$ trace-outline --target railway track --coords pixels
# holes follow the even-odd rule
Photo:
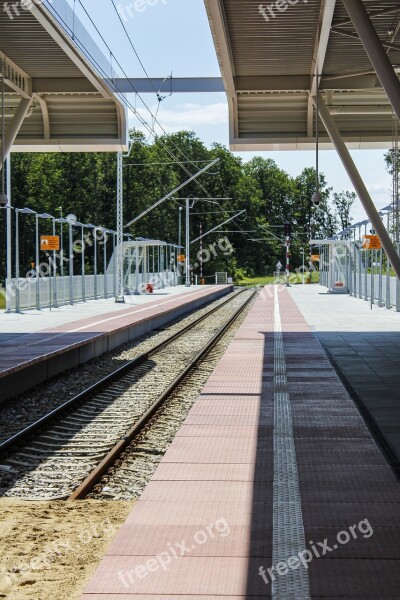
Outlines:
[[[237,294],[210,310],[157,345],[151,350],[137,357],[113,373],[0,444],[0,452],[9,454],[0,461],[0,495],[32,500],[37,499],[51,500],[81,497],[87,495],[117,458],[154,417],[171,395],[188,375],[212,349],[231,326],[254,296],[254,292],[245,291]]]

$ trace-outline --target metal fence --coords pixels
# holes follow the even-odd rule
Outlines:
[[[97,275],[77,275],[70,278],[69,276],[20,278],[17,286],[17,280],[12,278],[10,292],[12,310],[18,312],[22,310],[52,308],[68,304],[72,304],[84,301],[111,298],[117,295],[115,274]],[[129,282],[129,287],[125,290],[127,294],[140,292],[145,292],[145,286],[147,282],[152,284],[153,289],[161,289],[176,285],[176,277],[174,272],[166,271],[158,273],[150,273],[144,282],[142,274],[138,274],[138,282],[133,274]]]
[[[347,293],[352,296],[382,307],[390,308],[394,307],[400,312],[400,287],[399,280],[391,274],[391,269],[384,250],[362,250],[362,241],[344,240],[327,240],[320,243],[320,284],[326,287],[333,293]]]
[[[84,280],[82,276],[45,277],[20,278],[17,286],[17,280],[12,279],[11,286],[12,309],[17,311],[21,310],[50,307],[56,307],[62,305],[96,299],[113,297],[115,294],[115,283],[112,275],[99,275],[96,277],[93,275],[85,275]]]

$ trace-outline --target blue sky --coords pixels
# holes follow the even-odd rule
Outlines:
[[[115,0],[116,5],[121,7],[121,13],[124,17],[126,27],[149,75],[155,77],[166,77],[172,72],[175,77],[192,76],[220,76],[219,70],[203,0],[136,0]],[[158,120],[167,132],[184,129],[193,130],[208,145],[215,141],[228,146],[228,114],[225,94],[178,94],[163,100],[158,113]],[[113,8],[111,0],[81,0],[85,6],[115,55],[128,75],[141,78],[144,74],[127,40]],[[380,208],[390,203],[391,179],[386,172],[382,151],[364,151],[352,151],[353,157],[376,204]],[[329,183],[336,191],[351,190],[352,186],[339,159],[334,151],[322,151],[320,160],[321,171],[325,173]],[[298,175],[304,167],[314,165],[315,157],[313,152],[265,152],[257,154],[275,159],[279,166],[292,175]],[[98,43],[100,48],[104,46],[85,17],[81,8],[76,1],[77,14]],[[158,107],[154,95],[144,95],[145,101],[154,113]],[[364,211],[358,202],[353,214],[356,221],[364,218]],[[151,124],[151,116],[138,100],[136,107],[141,109],[144,118]],[[240,153],[244,160],[250,159],[255,153]],[[126,8],[132,4],[131,16]],[[134,7],[142,7],[141,12]],[[134,103],[134,95],[129,98]],[[72,5],[75,0],[68,0]],[[132,125],[136,124],[132,118]]]

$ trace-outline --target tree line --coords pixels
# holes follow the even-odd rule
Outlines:
[[[188,178],[187,171],[194,172],[218,157],[219,162],[207,172],[181,190],[180,195],[165,202],[126,231],[132,235],[178,243],[178,215],[186,197],[199,198],[193,209],[190,224],[191,240],[200,236],[200,227],[204,233],[228,219],[237,211],[245,209],[245,213],[203,240],[204,248],[226,236],[234,249],[233,253],[211,253],[210,261],[204,265],[204,275],[211,275],[216,271],[226,271],[235,278],[272,274],[278,261],[284,262],[284,225],[287,221],[292,227],[292,264],[294,268],[301,264],[302,248],[309,252],[308,239],[323,239],[351,225],[351,208],[355,199],[355,193],[334,191],[329,185],[324,174],[320,174],[321,205],[317,208],[312,205],[311,198],[316,188],[316,173],[313,167],[306,168],[296,177],[291,177],[271,159],[256,157],[246,162],[218,143],[207,148],[193,132],[184,131],[157,138],[150,144],[141,132],[131,131],[132,150],[129,158],[124,158],[124,223],[129,221]],[[80,222],[116,229],[116,155],[100,153],[19,153],[12,155],[12,204],[18,208],[28,207],[41,213],[45,212],[57,217],[74,213]],[[20,220],[20,260],[21,276],[29,270],[35,254],[35,219],[24,215]],[[0,281],[5,279],[5,211],[2,211],[0,230],[2,242],[0,252]],[[40,220],[41,234],[51,233],[51,222]],[[86,252],[87,271],[92,267],[93,255]],[[196,242],[191,251],[195,263],[199,246]],[[171,159],[171,153],[179,157],[180,164]]]

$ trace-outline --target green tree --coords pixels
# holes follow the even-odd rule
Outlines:
[[[347,191],[343,191],[340,193],[333,193],[333,204],[336,210],[336,215],[342,230],[346,229],[350,226],[352,222],[351,215],[351,210],[354,204],[356,197],[356,193]]]

